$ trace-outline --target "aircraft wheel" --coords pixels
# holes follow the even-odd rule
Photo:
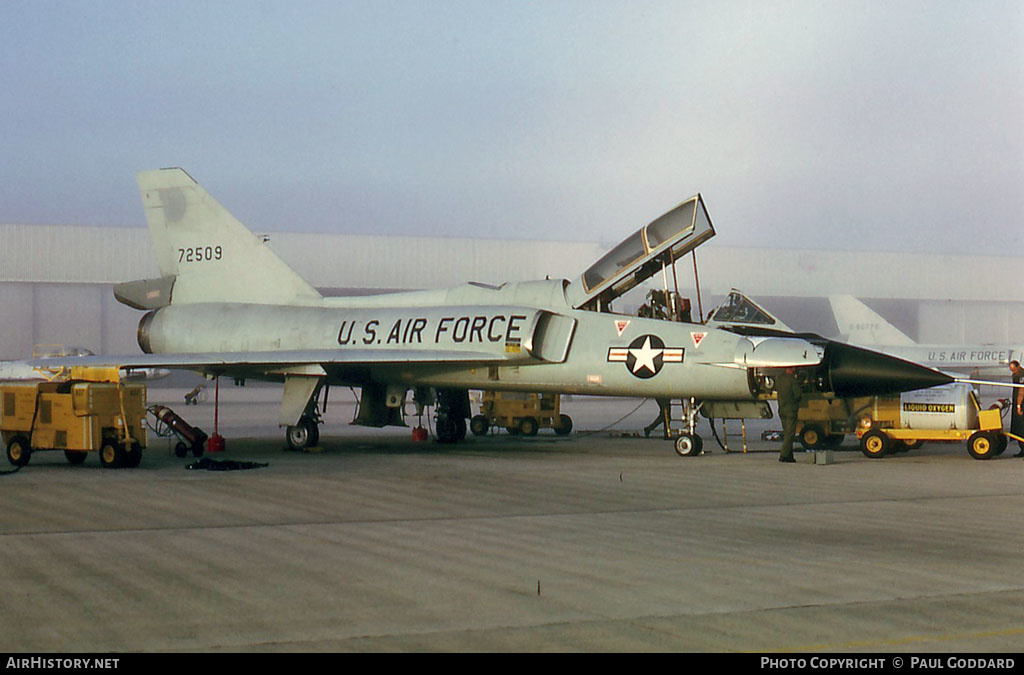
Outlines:
[[[801,443],[806,450],[818,449],[823,447],[826,436],[824,432],[820,426],[816,424],[805,424],[801,430],[799,439]]]
[[[968,440],[967,447],[970,454],[973,458],[982,460],[989,459],[997,454],[997,443],[992,434],[982,431],[977,431]]]
[[[676,453],[681,456],[695,456],[700,455],[702,451],[703,441],[702,437],[696,434],[691,435],[687,434],[682,434],[676,440],[674,445]]]
[[[539,425],[536,419],[532,417],[524,417],[519,420],[517,427],[520,434],[529,437],[534,436],[538,433]]]
[[[568,415],[560,414],[559,419],[559,424],[553,428],[557,435],[566,435],[570,433],[573,427],[572,419]]]
[[[289,446],[292,450],[304,450],[310,447],[315,447],[319,437],[318,430],[315,422],[306,417],[302,417],[297,425],[287,427],[286,434],[286,439]]]
[[[884,456],[888,453],[890,445],[890,439],[884,432],[877,430],[870,430],[863,435],[860,442],[862,453],[869,458],[879,458]]]
[[[100,460],[102,465],[106,468],[121,468],[125,464],[126,454],[124,448],[118,444],[107,442],[101,447],[100,454]]]
[[[440,443],[455,443],[459,438],[459,431],[458,426],[455,420],[447,416],[439,415],[436,419],[436,440]]]
[[[475,415],[470,422],[470,431],[476,436],[482,436],[487,434],[490,426],[489,419],[483,415]]]
[[[24,436],[20,435],[15,435],[10,441],[7,446],[7,457],[10,463],[15,466],[20,467],[27,465],[30,460],[32,452],[28,439]]]
[[[81,451],[65,450],[64,453],[68,462],[73,465],[81,465],[85,460],[88,454],[84,451]]]

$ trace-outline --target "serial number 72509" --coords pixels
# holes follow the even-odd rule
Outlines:
[[[179,262],[194,262],[217,261],[222,259],[223,255],[223,251],[222,246],[214,246],[179,248]]]

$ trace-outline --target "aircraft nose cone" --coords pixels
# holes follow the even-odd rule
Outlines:
[[[838,397],[882,395],[927,388],[952,382],[954,378],[933,369],[884,354],[838,342],[828,342],[824,359],[832,389]]]

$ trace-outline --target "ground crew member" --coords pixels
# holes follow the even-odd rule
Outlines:
[[[793,454],[793,444],[796,429],[798,413],[802,397],[802,391],[796,377],[795,368],[789,366],[784,373],[775,377],[775,384],[779,413],[783,427],[783,438],[780,452],[779,461],[789,463],[795,462]]]
[[[664,425],[663,438],[667,440],[670,438],[669,431],[669,421],[670,415],[671,399],[661,398],[656,399],[659,406],[659,413],[657,418],[644,428],[645,437],[649,437],[653,430],[659,426]]]
[[[1024,389],[1020,388],[1014,388],[1011,399],[1011,413],[1010,432],[1017,436],[1024,437],[1024,409],[1021,408],[1024,403]],[[1017,360],[1012,360],[1009,365],[1011,373],[1011,379],[1014,384],[1024,384],[1024,369]],[[1024,442],[1018,441],[1019,450],[1015,457],[1024,457]]]

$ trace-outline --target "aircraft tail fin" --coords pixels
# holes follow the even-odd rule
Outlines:
[[[322,295],[282,260],[263,240],[252,233],[213,198],[188,174],[179,167],[140,172],[137,179],[161,276],[173,279],[170,301],[175,304],[210,302],[233,302],[267,304],[288,304],[317,301]]]
[[[865,346],[873,345],[902,346],[916,344],[913,340],[855,297],[848,295],[828,296],[841,335],[850,343]]]

